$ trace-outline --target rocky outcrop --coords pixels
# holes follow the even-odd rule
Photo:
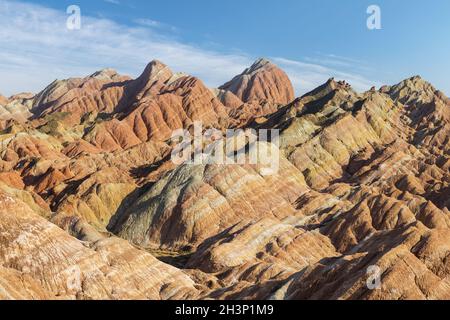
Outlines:
[[[110,230],[124,238],[141,246],[156,247],[172,250],[186,250],[190,251],[204,240],[221,232],[245,219],[250,220],[268,216],[272,217],[283,218],[296,215],[296,211],[291,204],[304,189],[305,183],[302,176],[287,160],[282,159],[280,163],[281,169],[279,175],[267,177],[261,176],[259,167],[235,165],[223,167],[219,165],[181,166],[151,186],[140,191],[136,198],[132,198],[117,212],[117,216],[109,226]]]
[[[0,130],[4,130],[6,129],[13,130],[12,127],[25,124],[32,115],[30,111],[32,104],[32,96],[25,94],[21,94],[9,98],[9,99],[0,96]]]
[[[72,237],[56,226],[33,213],[29,207],[17,200],[4,194],[0,194],[0,239],[1,243],[0,254],[0,287],[0,298],[5,299],[171,299],[192,298],[196,296],[196,290],[193,282],[187,275],[171,266],[165,265],[149,254],[134,248],[123,240],[105,237],[95,232],[87,233],[82,242]]]
[[[199,79],[188,76],[183,76],[175,80],[166,82],[160,89],[158,95],[151,95],[144,98],[134,105],[132,111],[127,113],[124,117],[122,121],[130,127],[135,135],[143,142],[151,140],[155,140],[164,141],[170,138],[174,130],[182,128],[189,128],[196,121],[202,122],[204,127],[226,128],[228,121],[224,106],[220,102],[213,94]]]
[[[33,107],[32,112],[38,117],[44,120],[50,120],[55,119],[61,121],[67,125],[78,125],[84,116],[89,113],[100,114],[107,114],[112,113],[121,100],[124,94],[124,86],[130,79],[127,77],[118,75],[114,70],[103,70],[85,78],[76,78],[59,81],[57,80],[51,84],[34,98]]]

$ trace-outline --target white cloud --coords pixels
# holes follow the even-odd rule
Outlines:
[[[140,25],[148,27],[159,27],[161,26],[161,22],[153,20],[146,18],[140,18],[142,19],[138,19],[134,20],[134,22]]]
[[[345,80],[353,86],[358,91],[364,91],[373,86],[380,86],[383,84],[374,80],[369,80],[359,74],[326,66],[325,64],[341,65],[340,59],[321,64],[293,60],[277,57],[272,58],[272,60],[279,65],[282,66],[285,71],[290,77],[294,87],[299,88],[301,93],[304,93],[312,90],[332,77],[339,79]],[[354,67],[355,62],[352,62],[352,66]],[[308,59],[309,62],[312,59]]]
[[[163,35],[158,29],[139,26],[127,26],[118,24],[110,20],[83,16],[81,30],[70,31],[65,27],[68,16],[65,12],[47,8],[42,6],[14,1],[0,0],[0,93],[8,95],[23,91],[37,92],[57,78],[63,78],[88,75],[101,68],[112,67],[125,74],[138,76],[150,60],[159,59],[168,65],[175,71],[183,71],[199,77],[209,86],[217,86],[227,81],[250,65],[255,58],[243,53],[226,53],[200,48]],[[318,64],[275,58],[274,61],[287,71],[300,94],[322,83],[332,75],[341,77],[365,89],[373,83],[360,76],[335,70]]]
[[[117,5],[118,5],[121,3],[117,0],[102,0],[105,2]]]
[[[155,28],[167,30],[174,32],[177,31],[177,28],[161,22],[159,21],[154,20],[146,18],[141,18],[133,20],[134,23],[141,26],[151,28]]]

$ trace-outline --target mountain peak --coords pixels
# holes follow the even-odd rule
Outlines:
[[[397,84],[388,88],[388,94],[395,100],[399,100],[402,104],[407,104],[419,101],[423,103],[427,103],[431,102],[435,98],[436,90],[430,83],[425,80],[420,76],[417,75],[404,80]]]
[[[111,68],[107,68],[97,71],[88,77],[100,80],[105,80],[109,81],[114,79],[118,77],[119,75],[116,70],[115,70]]]
[[[259,58],[259,59],[255,61],[249,69],[247,69],[248,73],[251,73],[258,70],[270,65],[274,65],[273,66],[275,65],[267,59],[265,58]]]
[[[336,90],[342,90],[345,92],[353,92],[352,88],[350,84],[343,80],[340,80],[336,81],[334,77],[330,78],[323,84],[302,96],[305,97],[313,97],[316,99],[323,97],[327,95]]]
[[[149,62],[151,63],[148,63],[147,67],[157,67],[164,68],[168,66],[159,60],[155,59],[151,61]]]
[[[252,65],[230,81],[220,87],[219,89],[230,91],[243,101],[245,102],[258,101],[258,102],[265,101],[278,104],[287,104],[294,99],[294,90],[291,82],[286,73],[271,62],[264,58],[260,58],[253,63]]]
[[[171,78],[173,75],[172,71],[170,70],[168,66],[158,60],[152,60],[146,67],[145,69],[139,78],[139,79],[144,81],[147,82],[151,81],[153,82],[159,80],[164,82]]]
[[[397,86],[413,85],[420,86],[431,86],[431,84],[420,76],[421,75],[415,75],[400,82]]]

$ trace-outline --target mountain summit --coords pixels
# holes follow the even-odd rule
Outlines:
[[[280,104],[286,104],[290,102],[294,99],[294,90],[291,82],[285,72],[266,59],[263,58],[258,60],[250,67],[234,78],[230,81],[220,87],[220,89],[230,91],[245,102],[258,101],[258,102],[265,101]]]

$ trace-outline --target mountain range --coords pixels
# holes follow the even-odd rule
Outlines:
[[[293,86],[285,72],[266,59],[260,59],[246,70],[218,88],[209,88],[198,78],[182,73],[174,73],[161,62],[152,60],[136,80],[107,68],[86,77],[54,81],[38,94],[22,93],[8,98],[0,96],[0,299],[374,299],[450,299],[450,99],[418,75],[396,84],[358,93],[345,81],[332,79],[301,97],[295,97]],[[178,129],[192,130],[196,122],[224,133],[229,129],[279,130],[280,168],[274,175],[263,175],[257,164],[175,164],[170,158],[175,145],[171,135]],[[374,274],[380,282],[375,289],[369,285]]]

